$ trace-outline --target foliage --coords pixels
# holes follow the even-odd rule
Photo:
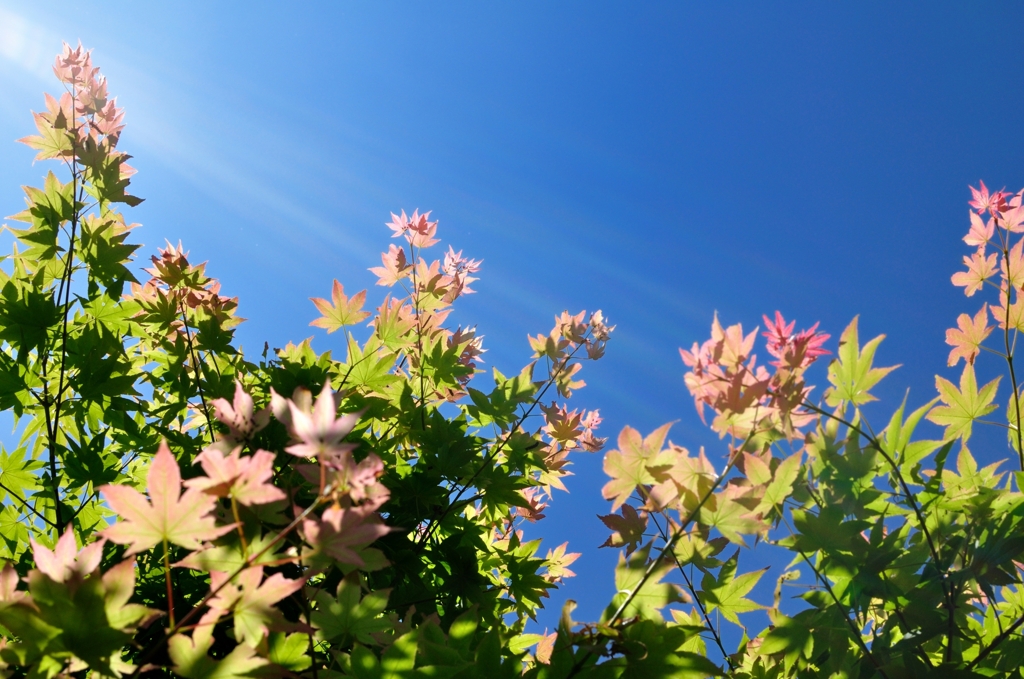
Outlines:
[[[481,264],[450,248],[439,261],[423,258],[438,230],[428,214],[396,215],[388,226],[403,242],[385,252],[378,282],[391,290],[375,311],[363,311],[367,291],[350,295],[335,281],[330,300],[312,300],[322,315],[311,324],[344,335],[345,356],[316,352],[308,338],[252,361],[234,343],[238,304],[178,245],[160,249],[142,282],[133,276],[131,230],[119,209],[140,202],[128,192],[132,171],[118,145],[123,117],[87,51],[66,47],[53,68],[66,90],[35,117],[39,135],[21,140],[66,168],[65,181],[50,171],[42,189],[26,188],[27,209],[12,217],[15,248],[0,279],[0,402],[15,415],[20,443],[0,459],[3,508],[0,622],[5,639],[0,655],[9,673],[46,677],[83,671],[109,677],[168,669],[191,679],[293,672],[362,676],[425,664],[441,674],[518,674],[528,641],[523,629],[576,556],[562,546],[543,553],[522,535],[521,523],[538,520],[553,488],[561,488],[572,450],[599,451],[598,413],[571,411],[560,401],[582,386],[579,361],[599,358],[611,331],[598,314],[562,314],[549,334],[531,338],[536,357],[516,375],[481,376],[482,338],[473,330],[446,325],[453,305],[470,287]]]
[[[510,678],[1019,676],[1024,620],[1021,398],[1013,359],[1017,331],[1024,330],[1024,238],[1024,196],[973,188],[967,271],[952,276],[968,297],[990,288],[995,296],[947,332],[951,367],[964,360],[959,385],[937,376],[938,398],[910,411],[904,402],[878,430],[861,410],[891,368],[873,365],[882,336],[861,345],[856,318],[842,333],[821,402],[812,400],[806,377],[830,338],[816,327],[799,332],[778,313],[766,322],[766,365],[753,354],[759,333],[713,321],[710,340],[681,352],[698,412],[727,443],[725,462],[670,442],[668,424],[646,435],[626,426],[604,458],[610,548],[623,549],[614,576],[616,594],[597,623],[576,624],[568,601],[555,633],[528,633],[527,625],[577,557],[563,545],[545,552],[524,534],[563,484],[572,451],[600,451],[599,413],[568,409],[583,361],[601,359],[611,331],[600,312],[559,315],[551,332],[529,337],[534,359],[513,377],[492,370],[494,385],[481,385],[482,336],[446,321],[482,266],[452,249],[431,262],[422,253],[440,242],[429,213],[392,215],[393,243],[372,271],[389,291],[376,309],[365,310],[367,290],[349,295],[337,280],[311,325],[344,337],[345,357],[316,352],[310,338],[252,360],[234,343],[238,304],[178,245],[159,250],[144,282],[135,279],[130,225],[118,210],[140,202],[127,191],[133,171],[118,146],[123,116],[86,51],[65,46],[53,69],[67,91],[34,116],[39,134],[21,140],[64,167],[66,180],[48,172],[41,189],[28,187],[13,251],[0,271],[0,405],[15,416],[18,445],[0,451],[0,660],[6,676],[175,674],[190,679],[285,676]],[[998,379],[979,386],[974,366],[982,348],[1003,357],[1012,389],[1004,421],[1020,474],[979,467],[967,445],[974,425],[994,412]],[[789,563],[770,588],[765,570],[740,566],[762,549]],[[941,440],[914,438],[925,418],[945,429]],[[782,594],[799,577],[811,580],[794,603]],[[748,630],[753,611],[768,617],[766,630]]]

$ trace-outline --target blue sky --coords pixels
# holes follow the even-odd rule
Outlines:
[[[602,309],[618,328],[603,361],[586,367],[579,405],[601,408],[608,437],[628,423],[645,432],[674,419],[673,441],[720,457],[725,450],[700,422],[684,389],[677,348],[705,338],[713,315],[751,327],[777,308],[804,327],[818,320],[835,337],[859,313],[863,338],[887,332],[878,360],[904,364],[878,391],[888,409],[910,388],[913,404],[932,398],[934,373],[956,377],[945,365],[944,330],[975,306],[948,282],[964,253],[969,182],[1016,190],[1024,184],[1024,97],[1019,86],[1024,60],[1015,31],[1023,9],[1013,4],[911,3],[397,3],[243,4],[216,3],[0,2],[0,212],[11,215],[22,207],[19,184],[38,183],[46,168],[12,140],[32,132],[29,110],[41,108],[43,89],[56,90],[49,66],[63,39],[91,47],[128,117],[121,147],[134,155],[136,193],[148,200],[131,214],[148,254],[165,239],[181,240],[242,303],[241,341],[251,352],[315,334],[320,350],[341,345],[306,325],[316,315],[307,297],[328,295],[332,278],[382,298],[369,272],[389,242],[389,212],[433,209],[443,242],[485,261],[476,294],[459,301],[458,321],[477,325],[485,337],[487,365],[513,372],[528,359],[527,333],[546,332],[561,310]],[[563,593],[581,602],[580,618],[595,617],[612,589],[613,552],[594,548],[603,540],[600,455],[578,458],[574,476],[538,531],[552,546],[566,539],[585,556]],[[1000,435],[994,435],[991,456],[1006,453]]]

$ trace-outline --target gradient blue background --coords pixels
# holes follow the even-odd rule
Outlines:
[[[316,349],[341,348],[340,341],[306,325],[316,314],[307,297],[328,295],[333,277],[379,301],[384,292],[367,271],[390,241],[384,224],[392,210],[433,209],[443,242],[485,261],[477,294],[460,300],[456,321],[476,325],[485,336],[486,366],[515,372],[529,357],[526,333],[546,332],[558,311],[601,308],[618,327],[605,359],[583,371],[589,385],[573,403],[602,411],[607,437],[628,423],[645,432],[674,419],[673,440],[721,459],[725,448],[701,424],[683,387],[677,348],[705,338],[715,310],[725,323],[755,324],[777,308],[804,327],[818,320],[835,338],[854,315],[861,314],[862,337],[888,333],[878,361],[904,365],[877,390],[887,411],[910,389],[915,405],[932,397],[934,373],[956,377],[945,365],[944,331],[959,313],[977,308],[948,282],[967,249],[959,240],[967,228],[967,185],[983,178],[992,188],[1024,186],[1021,6],[1008,3],[467,3],[244,3],[0,2],[0,214],[21,210],[20,184],[38,184],[47,166],[30,164],[34,152],[12,141],[34,131],[28,111],[42,108],[42,90],[57,90],[49,67],[62,39],[89,46],[128,115],[121,147],[135,156],[135,193],[148,200],[130,214],[147,257],[166,239],[182,242],[242,303],[241,343],[251,352],[314,335]],[[594,515],[606,512],[600,456],[579,456],[568,488],[531,533],[585,554],[540,622],[551,626],[565,596],[580,601],[579,618],[595,618],[612,592],[613,551],[596,549],[607,533]],[[983,437],[982,458],[1006,455],[999,432]],[[983,377],[999,369],[990,356],[980,369]]]

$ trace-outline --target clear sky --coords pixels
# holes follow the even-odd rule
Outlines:
[[[57,89],[49,67],[62,39],[89,46],[128,116],[121,147],[135,156],[135,193],[148,200],[130,213],[147,256],[165,239],[180,240],[242,304],[241,343],[251,351],[314,335],[321,351],[341,343],[306,325],[316,314],[307,297],[328,295],[332,278],[380,300],[369,271],[389,242],[389,211],[434,210],[444,242],[484,262],[476,295],[460,299],[459,322],[477,325],[485,337],[487,365],[514,372],[529,358],[526,334],[548,331],[556,312],[600,308],[618,327],[605,359],[584,369],[587,386],[575,401],[604,415],[603,435],[614,437],[627,422],[644,431],[677,419],[671,439],[720,460],[725,450],[701,425],[683,385],[677,348],[705,338],[713,315],[751,327],[777,308],[804,328],[817,320],[835,337],[859,313],[863,338],[887,332],[878,361],[904,364],[878,391],[889,408],[910,388],[914,405],[932,398],[934,373],[956,377],[945,365],[944,330],[973,306],[948,282],[966,249],[968,183],[1019,189],[1024,183],[1024,56],[1017,31],[1024,8],[1014,3],[699,3],[665,2],[372,3],[0,2],[0,214],[21,210],[20,184],[38,184],[46,166],[31,166],[32,151],[12,141],[33,132],[29,110],[42,108],[42,91]],[[561,595],[580,600],[579,618],[594,618],[611,593],[614,552],[595,549],[604,540],[601,456],[578,457],[568,496],[560,494],[535,534],[585,553]],[[1005,454],[1005,445],[996,434],[990,456]],[[560,599],[541,622],[553,624]]]

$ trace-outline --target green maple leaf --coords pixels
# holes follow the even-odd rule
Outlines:
[[[310,667],[312,660],[308,654],[309,650],[309,638],[307,634],[299,632],[286,635],[285,633],[276,632],[269,635],[269,650],[268,657],[274,663],[292,672],[300,672]]]
[[[263,566],[256,566],[243,570],[209,602],[210,608],[234,612],[234,631],[236,639],[255,648],[263,641],[267,634],[269,624],[283,622],[282,613],[273,605],[302,588],[305,579],[287,579],[280,573],[275,573],[263,580]],[[211,588],[216,588],[226,578],[226,574],[216,573],[211,578]]]
[[[830,365],[828,371],[828,379],[833,386],[824,392],[826,403],[833,407],[837,407],[843,402],[851,403],[856,406],[875,400],[868,391],[886,375],[899,366],[880,368],[873,368],[872,363],[875,351],[886,335],[880,335],[868,342],[862,350],[858,350],[858,318],[856,317],[842,333],[836,359]]]
[[[996,409],[996,405],[992,403],[995,396],[999,381],[999,376],[978,390],[975,373],[973,365],[967,364],[961,375],[959,389],[946,379],[936,375],[936,386],[939,392],[939,397],[944,405],[936,406],[927,416],[928,420],[946,427],[943,440],[949,440],[961,437],[965,444],[971,435],[973,421]]]
[[[44,462],[27,456],[24,447],[9,451],[0,444],[0,482],[3,486],[0,490],[0,499],[4,498],[9,492],[16,493],[22,500],[36,488],[38,481],[34,472],[44,466]]]
[[[213,643],[212,634],[213,623],[205,625],[208,631],[202,627],[197,627],[191,638],[182,634],[176,634],[168,640],[167,646],[168,654],[173,664],[173,672],[187,679],[233,679],[254,675],[259,670],[268,668],[270,662],[258,656],[256,649],[241,643],[220,660],[209,657],[208,652]]]
[[[737,614],[765,608],[745,596],[757,583],[768,567],[738,576],[734,575],[738,564],[739,548],[722,566],[716,578],[710,572],[705,574],[702,580],[702,594],[708,614],[717,609],[728,621],[740,626]]]
[[[710,676],[724,676],[724,672],[704,655],[685,650],[688,641],[698,635],[692,630],[679,626],[665,627],[652,621],[641,621],[626,628],[624,642],[626,667],[621,675],[621,679],[647,679],[652,677],[678,679],[704,679]]]
[[[657,481],[648,469],[648,465],[653,464],[661,451],[671,423],[666,423],[643,439],[638,431],[628,426],[621,431],[617,441],[618,449],[610,451],[605,455],[603,467],[606,474],[612,478],[602,489],[603,498],[613,501],[612,512],[616,511],[630,496],[638,485],[651,484]]]
[[[32,113],[40,134],[22,138],[17,140],[38,151],[35,161],[70,156],[73,152],[73,137],[66,127],[66,118],[61,115],[52,123],[46,114]],[[48,104],[52,97],[48,96]]]
[[[419,630],[415,629],[398,638],[383,654],[379,661],[374,653],[361,644],[356,644],[349,656],[341,655],[339,659],[347,677],[358,679],[398,679],[406,677],[423,676],[415,670],[415,662],[420,634]]]
[[[629,596],[630,602],[623,612],[621,617],[627,618],[635,616],[648,620],[663,621],[660,610],[671,603],[684,601],[680,587],[676,584],[660,582],[675,567],[666,560],[656,567],[648,578],[643,582],[647,567],[651,546],[650,542],[628,558],[621,554],[615,575],[615,581],[617,593],[606,611],[604,619],[608,619]]]
[[[529,402],[537,388],[532,378],[534,364],[530,363],[515,377],[507,378],[496,368],[492,371],[496,387],[487,395],[469,386],[468,391],[473,404],[465,406],[466,412],[472,419],[473,427],[483,427],[496,423],[503,428],[517,419],[517,408],[520,404]]]
[[[326,329],[329,334],[345,326],[353,325],[367,318],[371,314],[362,310],[366,295],[366,290],[357,293],[350,298],[345,295],[343,285],[338,281],[334,279],[332,291],[332,302],[322,298],[310,298],[322,315],[310,323],[310,325]]]
[[[762,498],[754,512],[765,516],[770,512],[780,508],[792,492],[794,484],[799,476],[801,467],[800,463],[802,455],[798,452],[779,463],[774,473],[774,477],[768,485]]]
[[[324,590],[318,591],[315,597],[317,608],[312,613],[312,623],[317,629],[317,638],[326,641],[342,639],[352,639],[365,644],[374,644],[373,633],[384,631],[392,626],[392,621],[383,616],[391,589],[375,590],[360,598],[361,591],[357,573],[351,573],[339,584],[336,597],[332,597]]]
[[[399,377],[391,373],[396,361],[397,354],[382,347],[380,340],[375,337],[371,337],[361,350],[354,338],[350,334],[349,339],[348,365],[338,365],[339,369],[345,377],[342,387],[363,387],[370,392],[380,392],[390,385],[400,381]]]
[[[766,529],[766,525],[752,508],[734,498],[735,493],[741,492],[737,486],[727,486],[724,492],[711,496],[700,509],[699,518],[701,524],[710,527],[716,528],[724,536],[738,545],[746,546],[742,534],[757,534]]]

